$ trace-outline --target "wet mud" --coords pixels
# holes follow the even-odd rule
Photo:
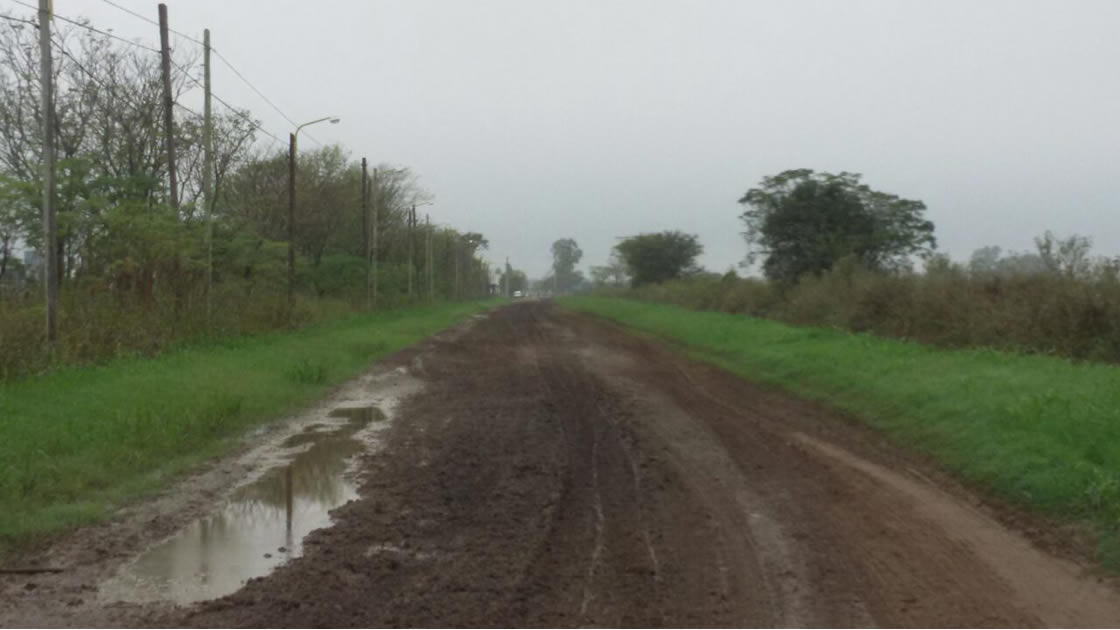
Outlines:
[[[386,415],[376,406],[336,408],[327,416],[350,420],[344,425],[327,431],[320,423],[282,441],[281,448],[296,449],[289,462],[275,464],[256,480],[239,488],[217,512],[196,520],[169,539],[157,545],[122,567],[121,571],[99,588],[103,600],[136,602],[167,601],[182,604],[220,597],[234,592],[252,578],[266,575],[278,565],[302,555],[303,538],[313,530],[330,525],[329,511],[357,497],[357,485],[348,474],[352,458],[367,447],[353,435],[374,420],[385,421]]]
[[[245,484],[210,499],[195,489],[196,507],[180,507],[168,524],[141,510],[116,524],[124,541],[88,531],[45,558],[70,562],[67,574],[37,578],[0,578],[0,625],[284,626],[644,626],[1024,626],[1114,626],[1120,618],[1116,584],[1082,561],[1074,533],[1009,510],[963,488],[925,460],[893,448],[872,432],[827,409],[750,383],[594,319],[565,313],[546,303],[523,301],[390,360],[254,451],[228,464]],[[216,557],[243,554],[259,573],[220,597],[90,598],[150,553],[166,553],[178,543],[184,548],[181,575],[213,574]],[[240,504],[270,526],[229,544],[237,551],[198,555],[218,526],[227,508]],[[327,524],[302,536],[300,500],[342,504],[327,513]],[[332,438],[356,450],[343,465],[311,454]],[[324,475],[294,473],[301,456]]]

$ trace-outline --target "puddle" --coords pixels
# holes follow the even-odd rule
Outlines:
[[[373,422],[381,422],[387,419],[386,415],[381,409],[376,406],[362,406],[360,407],[344,407],[335,409],[329,413],[329,417],[342,418],[346,418],[351,422],[363,425]]]
[[[102,595],[111,599],[138,602],[163,600],[183,604],[224,596],[237,590],[250,578],[265,575],[275,567],[302,554],[302,540],[309,532],[330,524],[329,511],[357,497],[357,487],[346,475],[350,457],[368,448],[354,433],[371,422],[386,419],[380,409],[371,406],[337,409],[328,415],[347,418],[349,422],[333,431],[325,430],[329,425],[315,424],[279,443],[282,449],[311,445],[234,492],[227,503],[215,513],[190,524],[173,537],[142,554],[101,587]]]

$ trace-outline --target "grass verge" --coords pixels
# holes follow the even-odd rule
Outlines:
[[[350,317],[292,332],[243,337],[218,344],[182,349],[151,359],[122,359],[99,366],[63,368],[40,377],[0,384],[0,554],[30,540],[104,518],[114,506],[163,486],[175,475],[227,450],[248,427],[267,421],[324,396],[332,386],[355,376],[376,360],[489,307],[493,301],[445,304]]]
[[[1100,533],[1099,558],[1106,567],[1120,570],[1120,366],[1080,363],[1054,357],[1021,355],[985,350],[944,350],[913,343],[830,329],[798,327],[740,315],[697,311],[618,298],[578,297],[561,300],[563,304],[684,345],[696,356],[757,382],[768,383],[847,411],[906,446],[929,454],[960,477],[1013,503],[1063,518],[1092,522]]]

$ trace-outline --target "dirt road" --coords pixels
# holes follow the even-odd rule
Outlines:
[[[183,624],[193,626],[574,626],[578,625],[673,626],[1114,626],[1120,622],[1120,598],[1112,585],[1067,557],[1049,554],[993,517],[992,509],[944,479],[937,471],[882,444],[875,436],[821,407],[758,387],[590,318],[565,313],[547,303],[525,302],[504,309],[393,360],[424,385],[401,405],[379,451],[361,459],[359,498],[334,511],[334,525],[309,535],[303,555],[226,597],[184,607],[156,604],[108,604],[93,597],[65,604],[66,577],[43,576],[31,590],[21,586],[25,578],[6,578],[7,610],[0,606],[0,623]],[[107,567],[121,558],[133,542],[87,562]]]

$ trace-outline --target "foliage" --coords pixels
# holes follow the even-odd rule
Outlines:
[[[860,182],[860,175],[844,172],[839,174],[815,173],[809,169],[796,169],[763,178],[759,186],[747,191],[739,201],[746,208],[740,216],[746,227],[744,235],[751,249],[746,262],[753,263],[758,256],[764,257],[763,269],[769,279],[791,285],[804,275],[827,272],[840,258],[853,257],[866,267],[875,270],[907,269],[912,256],[929,254],[934,249],[933,224],[924,218],[925,203],[874,190]]]
[[[366,369],[371,361],[395,351],[489,306],[483,302],[443,304],[342,318],[295,332],[269,334],[187,348],[152,359],[120,359],[96,368],[65,368],[39,378],[0,384],[0,550],[27,540],[110,516],[122,501],[159,488],[171,475],[230,448],[245,429],[324,396],[330,387]]]
[[[581,284],[583,280],[582,275],[574,269],[581,259],[583,253],[574,239],[565,238],[555,241],[552,245],[551,250],[553,258],[552,275],[553,282],[552,284],[554,291],[562,293],[570,292]]]
[[[1049,264],[1040,253],[1016,253],[1000,256],[997,248],[982,248],[965,267],[938,255],[928,259],[924,272],[886,273],[870,270],[853,258],[845,258],[819,276],[808,276],[792,288],[757,279],[707,275],[637,289],[625,294],[637,298],[694,308],[760,316],[796,324],[833,327],[919,341],[946,347],[983,347],[1120,363],[1120,271],[1114,259],[1090,256],[1081,237],[1042,236],[1038,248],[1052,248]]]
[[[638,286],[670,280],[698,271],[695,260],[702,252],[703,248],[695,235],[685,234],[679,231],[666,231],[655,233],[646,233],[624,239],[614,247],[624,264],[633,286]]]
[[[599,289],[612,287],[615,288],[620,288],[628,284],[629,278],[625,264],[616,249],[612,249],[606,265],[600,266],[592,266],[590,270],[591,280],[593,288]]]
[[[917,344],[821,328],[799,328],[765,320],[608,298],[571,298],[564,303],[688,346],[692,354],[753,380],[778,385],[796,394],[823,401],[851,413],[901,443],[931,455],[962,478],[1015,503],[1069,520],[1083,519],[1096,524],[1102,536],[1102,559],[1113,568],[1120,568],[1120,408],[1115,403],[1120,367],[1107,365],[1079,364],[1058,358],[1007,354],[984,350],[945,351]]]
[[[338,145],[298,153],[294,234],[296,307],[288,308],[289,162],[285,146],[269,152],[257,146],[256,124],[247,111],[215,114],[214,194],[208,206],[203,196],[202,118],[183,107],[174,110],[180,198],[169,198],[162,114],[162,90],[159,57],[85,29],[58,23],[56,33],[62,54],[56,57],[57,170],[61,305],[59,342],[49,353],[43,339],[40,268],[23,269],[16,263],[26,245],[42,254],[37,31],[19,22],[0,21],[0,378],[20,377],[71,362],[94,362],[120,355],[157,353],[195,339],[239,335],[304,324],[375,304],[366,294],[377,286],[377,307],[399,306],[425,299],[467,299],[487,295],[488,272],[477,253],[488,245],[484,235],[407,222],[410,207],[432,201],[410,169],[384,163],[375,168],[369,203],[363,212],[360,165]],[[177,99],[193,86],[187,75],[196,70],[196,59],[176,53],[173,98]],[[213,240],[208,243],[208,215],[212,214]]]

